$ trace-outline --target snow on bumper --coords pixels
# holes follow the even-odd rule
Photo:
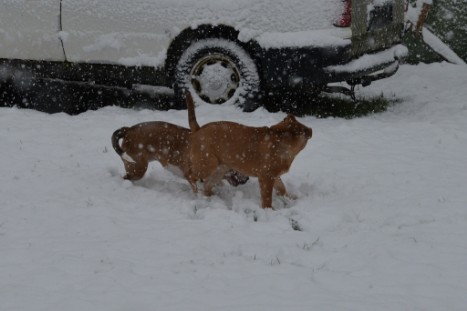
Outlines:
[[[340,65],[334,65],[324,68],[325,71],[331,75],[336,75],[340,76],[348,74],[350,76],[360,72],[362,75],[375,73],[377,71],[382,70],[388,72],[398,64],[401,59],[405,58],[408,54],[408,48],[400,44],[386,50],[372,54],[366,54],[357,59],[353,60],[346,64]],[[397,69],[397,65],[394,71],[394,73]]]

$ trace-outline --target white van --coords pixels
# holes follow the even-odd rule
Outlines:
[[[259,107],[258,96],[263,92],[279,88],[304,88],[320,92],[330,83],[345,81],[351,86],[358,84],[368,85],[373,80],[389,76],[397,70],[400,58],[407,54],[407,49],[400,44],[404,15],[403,0],[170,0],[2,0],[0,4],[0,81],[13,81],[26,73],[30,77],[92,83],[100,85],[117,85],[132,88],[138,85],[165,86],[174,90],[176,109],[184,106],[181,96],[184,88],[192,88],[202,101],[213,104],[232,103],[240,106],[247,112]]]

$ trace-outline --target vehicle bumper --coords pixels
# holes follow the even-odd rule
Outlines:
[[[400,44],[387,49],[369,54],[365,54],[355,59],[351,57],[350,46],[321,48],[279,49],[270,49],[265,51],[260,62],[260,75],[268,88],[287,87],[301,87],[325,85],[336,82],[348,82],[351,84],[360,84],[367,85],[373,81],[390,76],[396,72],[400,61],[408,55],[408,49],[404,46]]]
[[[329,78],[330,82],[335,82],[346,81],[352,85],[361,84],[365,86],[376,80],[386,78],[393,75],[398,69],[400,61],[404,59],[408,54],[408,48],[400,44],[388,49],[371,54],[366,54],[345,64],[329,66],[323,69]]]

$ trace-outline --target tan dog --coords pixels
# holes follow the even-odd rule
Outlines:
[[[188,180],[187,174],[189,169],[188,158],[189,144],[191,132],[189,129],[173,124],[165,122],[156,121],[137,124],[131,127],[123,127],[114,132],[112,136],[112,146],[123,161],[126,173],[124,178],[130,180],[138,180],[142,178],[147,170],[149,161],[159,161],[163,167],[168,169],[177,175],[184,177]],[[249,177],[241,175],[234,171],[228,171],[223,177],[231,184],[235,186],[245,183]]]
[[[288,171],[297,154],[305,147],[308,141],[312,136],[312,129],[298,122],[293,115],[289,115],[276,125],[269,127],[251,127],[232,122],[224,121],[209,123],[200,128],[196,120],[193,101],[187,100],[190,127],[192,131],[190,153],[190,170],[189,179],[193,189],[197,192],[196,181],[204,180],[204,193],[208,196],[212,195],[212,188],[230,168],[248,176],[258,177],[261,195],[261,207],[266,208],[272,208],[272,194],[274,188],[279,195],[288,196],[285,186],[281,180],[280,176]]]

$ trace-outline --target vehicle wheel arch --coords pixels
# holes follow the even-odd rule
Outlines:
[[[236,43],[242,47],[245,51],[249,53],[251,57],[255,62],[259,70],[260,64],[258,54],[259,56],[259,45],[253,41],[241,42],[238,38],[239,32],[233,27],[226,25],[211,25],[207,24],[205,25],[201,25],[194,29],[189,27],[185,29],[173,39],[167,51],[167,58],[165,64],[165,70],[170,85],[174,82],[175,76],[175,70],[178,62],[185,50],[195,41],[214,38],[225,39]]]

